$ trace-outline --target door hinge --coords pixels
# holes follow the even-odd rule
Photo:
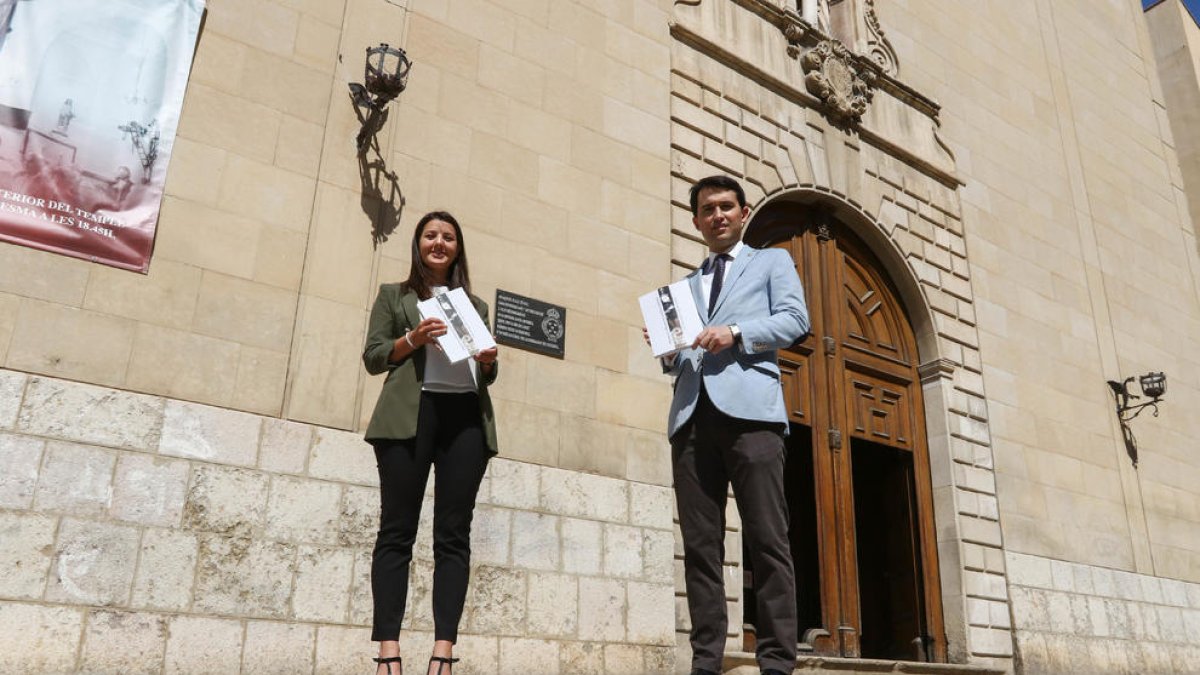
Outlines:
[[[831,355],[835,354],[836,347],[836,343],[835,339],[831,336],[823,336],[822,341],[824,346],[825,354],[827,355]]]
[[[842,447],[842,435],[839,429],[832,428],[828,430],[829,445],[832,450],[840,450]]]

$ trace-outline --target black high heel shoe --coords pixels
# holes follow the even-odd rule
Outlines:
[[[431,656],[430,661],[431,664],[435,662],[439,663],[435,675],[441,675],[443,668],[447,665],[458,662],[461,659],[436,656]]]
[[[371,659],[378,664],[382,665],[386,665],[387,671],[387,675],[392,675],[392,663],[397,664],[400,668],[402,673],[402,659],[399,655],[394,657],[376,658]]]

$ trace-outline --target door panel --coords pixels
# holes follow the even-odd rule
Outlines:
[[[910,423],[913,417],[909,397],[910,383],[900,385],[847,368],[844,372],[846,380],[848,428],[852,437],[880,443],[908,451],[912,450]]]
[[[912,364],[912,353],[901,322],[902,318],[893,299],[880,288],[880,281],[875,274],[847,252],[841,256],[844,310],[843,323],[845,333],[842,337],[845,346],[906,366]]]
[[[791,549],[796,571],[799,638],[815,651],[816,646],[811,643],[818,638],[828,638],[828,633],[824,627],[820,585],[820,538],[817,505],[816,483],[813,479],[814,474],[811,429],[793,423],[787,442],[788,455],[785,478],[791,527]]]
[[[791,358],[781,357],[778,364],[781,372],[781,384],[783,389],[790,422],[807,426],[811,426],[813,422],[813,413],[811,396],[812,386],[812,378],[808,358]]]

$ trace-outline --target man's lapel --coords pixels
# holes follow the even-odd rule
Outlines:
[[[751,259],[757,254],[758,250],[744,245],[742,250],[733,261],[732,265],[727,269],[722,283],[722,287],[710,319],[717,314],[725,301],[730,295],[733,288],[747,267]]]
[[[691,290],[697,311],[704,310],[708,307],[704,301],[701,281],[703,272],[703,265],[687,276],[688,285]]]

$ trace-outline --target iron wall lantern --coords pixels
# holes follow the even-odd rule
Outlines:
[[[1116,400],[1116,410],[1123,434],[1127,451],[1134,465],[1137,466],[1138,458],[1136,440],[1128,424],[1149,406],[1156,418],[1159,414],[1158,404],[1166,392],[1166,378],[1164,372],[1149,372],[1137,378],[1131,376],[1120,382],[1113,380],[1107,382]],[[1142,392],[1142,397],[1130,392],[1130,386],[1136,378]],[[1135,404],[1130,402],[1147,396],[1151,400]]]
[[[385,42],[376,47],[370,47],[366,49],[363,83],[350,83],[349,87],[354,105],[360,109],[365,108],[370,111],[366,116],[360,114],[362,127],[356,139],[357,146],[361,151],[367,138],[374,129],[384,108],[406,88],[408,75],[412,64],[403,49],[392,47]]]

